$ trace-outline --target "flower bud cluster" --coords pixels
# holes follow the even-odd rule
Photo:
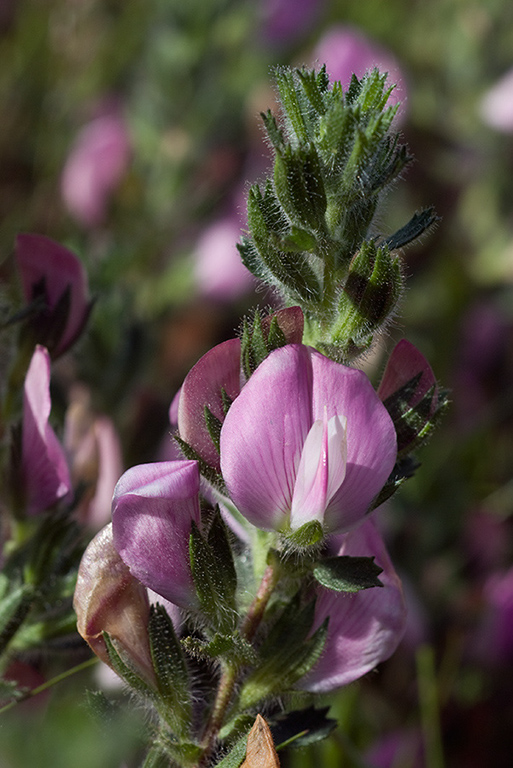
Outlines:
[[[261,116],[275,155],[273,179],[267,181],[263,189],[253,184],[248,195],[248,235],[239,246],[242,260],[253,274],[276,289],[288,303],[301,305],[305,313],[309,340],[335,360],[346,361],[368,348],[376,334],[396,311],[404,287],[399,257],[394,251],[412,241],[435,221],[431,208],[415,215],[407,225],[391,236],[380,235],[373,222],[381,198],[412,158],[393,129],[398,105],[386,106],[393,87],[387,87],[386,76],[375,70],[360,80],[354,75],[345,93],[339,83],[330,84],[324,67],[319,72],[304,70],[279,70],[276,77],[283,110],[281,124],[270,112]]]

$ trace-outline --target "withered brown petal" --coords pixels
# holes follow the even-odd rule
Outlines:
[[[240,768],[280,768],[280,764],[269,726],[262,716],[258,714],[254,724],[248,736],[246,758]]]

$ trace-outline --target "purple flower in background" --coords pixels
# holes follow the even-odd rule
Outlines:
[[[106,113],[95,118],[81,129],[70,152],[62,173],[61,184],[62,197],[71,215],[85,228],[95,228],[103,223],[112,194],[118,186],[129,164],[131,148],[127,128],[124,120],[118,110],[111,107]]]
[[[261,34],[264,39],[276,44],[284,44],[292,42],[302,35],[307,34],[318,19],[324,4],[323,0],[303,0],[299,3],[295,0],[260,0],[259,8],[262,26]]]
[[[480,104],[480,114],[483,121],[489,126],[495,129],[506,133],[513,132],[513,68],[505,73],[490,90],[487,91],[483,97]]]
[[[21,465],[28,515],[35,515],[48,509],[61,500],[65,499],[71,491],[71,484],[68,466],[64,452],[49,422],[51,408],[50,389],[50,355],[44,347],[37,346],[33,354],[26,376],[24,386],[23,420],[22,427],[22,456]]]
[[[189,539],[193,520],[200,527],[199,486],[200,479],[197,461],[170,461],[135,466],[124,473],[116,486],[113,499],[112,512],[114,546],[134,577],[147,587],[176,605],[187,609],[195,605],[196,599],[189,558]]]
[[[203,296],[218,301],[231,301],[250,292],[254,288],[255,279],[243,264],[236,246],[241,236],[241,225],[237,217],[233,215],[218,219],[205,228],[196,245],[194,255],[196,280],[199,291]]]
[[[485,606],[481,623],[471,641],[471,653],[487,666],[499,665],[513,662],[513,567],[504,572],[491,575],[484,584],[483,595]]]
[[[385,735],[372,746],[365,755],[365,764],[372,768],[398,768],[402,766],[409,768],[424,768],[425,763],[422,734],[418,729],[403,729],[394,731]]]
[[[379,577],[384,586],[362,590],[354,594],[340,593],[318,586],[313,633],[329,615],[327,640],[321,658],[313,668],[300,682],[300,687],[313,692],[326,692],[350,683],[364,675],[393,654],[402,638],[406,624],[406,612],[401,583],[393,567],[382,539],[372,519],[368,519],[356,529],[342,536],[333,536],[329,543],[331,552],[335,555],[364,556],[375,556],[375,561],[383,570]]]
[[[325,63],[330,79],[340,81],[344,89],[348,87],[353,72],[359,79],[367,72],[376,67],[383,73],[388,72],[387,85],[396,85],[389,98],[388,104],[392,105],[401,102],[398,114],[399,120],[406,115],[405,104],[407,97],[407,89],[403,73],[396,58],[388,51],[355,27],[339,25],[331,27],[321,38],[314,50],[314,60],[321,65]]]
[[[221,469],[230,497],[243,516],[263,530],[294,531],[313,521],[319,522],[325,533],[342,533],[361,522],[371,503],[386,481],[394,465],[397,451],[395,430],[391,418],[364,373],[336,363],[309,347],[293,344],[275,350],[262,362],[229,409],[221,431]]]
[[[31,330],[37,341],[45,344],[53,358],[63,354],[74,342],[83,330],[92,306],[88,293],[87,275],[81,262],[76,255],[60,244],[44,236],[29,234],[21,234],[16,237],[15,254],[26,301],[30,303],[40,300],[42,306],[34,308],[30,321]]]
[[[98,530],[108,523],[110,519],[112,497],[115,486],[123,471],[122,450],[119,437],[112,421],[107,416],[94,413],[91,402],[91,394],[85,386],[76,384],[71,390],[69,406],[66,413],[64,437],[63,441],[69,460],[74,487],[82,486],[83,490],[75,513],[79,519],[91,528]]]

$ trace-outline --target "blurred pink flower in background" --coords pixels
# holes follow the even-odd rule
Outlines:
[[[267,41],[281,44],[292,42],[301,36],[309,32],[319,17],[324,5],[323,0],[302,0],[298,2],[294,0],[261,0],[259,7],[262,26],[261,35]]]
[[[409,768],[423,768],[425,764],[423,753],[422,735],[418,730],[412,729],[393,730],[375,743],[365,755],[365,764],[372,768],[398,768],[402,766]]]
[[[242,263],[240,255],[237,249],[237,244],[240,240],[242,232],[240,217],[236,213],[227,215],[210,223],[204,230],[196,244],[194,255],[195,263],[195,274],[198,290],[204,297],[219,301],[231,301],[250,292],[255,287],[255,279]]]
[[[397,119],[404,120],[406,113],[407,89],[404,75],[397,60],[394,55],[355,27],[340,25],[334,25],[319,40],[314,50],[313,56],[315,65],[320,66],[326,64],[327,71],[331,79],[341,81],[343,87],[347,89],[353,72],[359,79],[367,72],[376,67],[383,73],[388,72],[387,85],[396,85],[389,98],[388,104],[393,105],[401,101]]]
[[[486,666],[502,665],[513,662],[513,568],[501,573],[492,574],[485,583],[483,589],[483,598],[485,602],[484,611],[481,622],[474,637],[471,641],[471,653]]]
[[[91,405],[91,395],[85,386],[77,384],[70,391],[70,403],[67,410],[65,423],[64,444],[70,463],[74,487],[83,487],[77,512],[79,519],[94,530],[98,530],[109,522],[111,514],[111,502],[115,486],[123,472],[122,450],[119,437],[111,420],[107,416],[95,414]]]
[[[484,94],[479,106],[479,110],[481,117],[485,124],[497,130],[508,133],[513,131],[513,68],[511,68]]]
[[[87,124],[79,131],[64,167],[61,180],[61,191],[64,202],[71,215],[85,228],[96,228],[104,222],[111,197],[118,186],[129,164],[131,148],[126,124],[118,108],[111,105],[100,115]]]

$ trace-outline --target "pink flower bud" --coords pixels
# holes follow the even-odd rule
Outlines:
[[[50,359],[47,349],[38,345],[33,354],[31,362],[25,378],[22,433],[22,455],[21,468],[28,515],[35,515],[50,508],[60,500],[66,499],[71,490],[71,482],[66,459],[64,452],[49,422],[51,408],[50,389]]]
[[[73,253],[63,246],[44,236],[29,234],[19,234],[16,239],[16,258],[26,301],[31,303],[39,299],[42,304],[31,317],[31,330],[38,342],[44,344],[54,358],[66,351],[82,332],[90,312],[91,304],[88,295],[87,275],[81,262]]]
[[[77,614],[77,630],[101,660],[110,665],[110,661],[102,633],[107,632],[116,646],[118,645],[130,660],[136,672],[152,685],[156,685],[151,656],[147,629],[150,609],[147,592],[141,583],[132,576],[129,569],[121,559],[113,544],[112,525],[108,525],[97,534],[87,547],[80,564],[74,598],[74,607]]]
[[[189,540],[193,521],[200,527],[199,486],[199,473],[197,461],[172,461],[135,466],[124,473],[115,488],[112,509],[114,546],[134,577],[147,587],[173,603],[186,609],[194,607],[197,601],[190,567],[189,552]]]

